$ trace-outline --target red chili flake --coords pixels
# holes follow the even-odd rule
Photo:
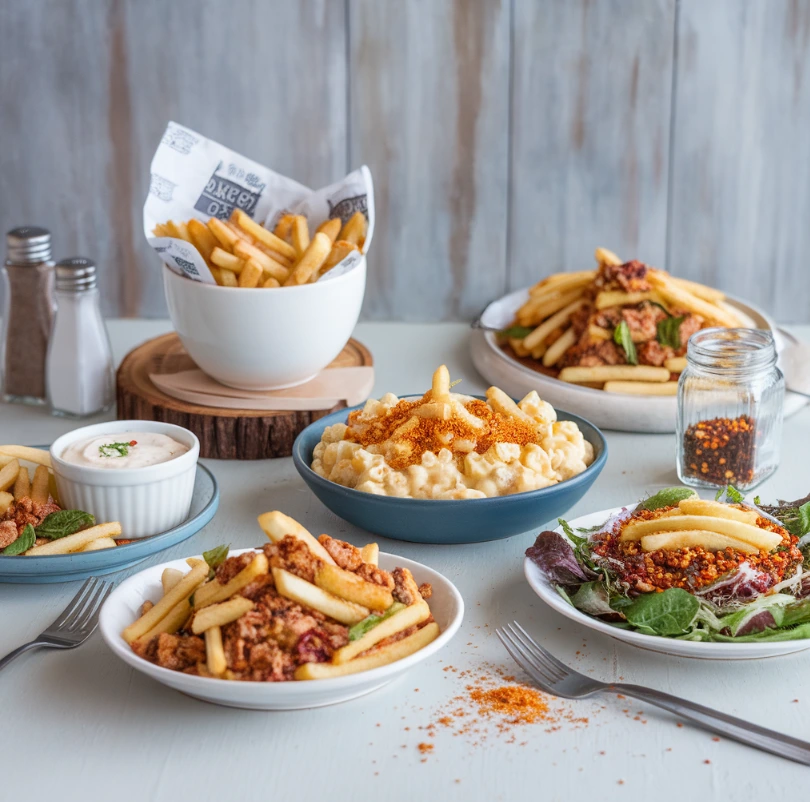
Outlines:
[[[708,765],[712,762],[708,759],[704,760],[704,764]]]
[[[714,737],[713,736],[712,741],[717,742],[721,741],[719,737]]]
[[[133,440],[129,442],[130,447],[131,446],[133,446],[137,445],[137,441]]]
[[[710,483],[724,486],[728,484],[748,485],[754,479],[755,459],[756,423],[750,416],[742,415],[736,419],[718,418],[701,421],[688,427],[683,438],[683,454],[685,471],[691,476],[702,479]]]

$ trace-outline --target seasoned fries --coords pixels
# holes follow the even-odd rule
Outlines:
[[[367,230],[367,222],[364,214],[358,211],[342,226],[340,218],[331,218],[321,223],[311,236],[308,220],[302,215],[285,214],[277,221],[274,231],[269,231],[240,209],[235,209],[229,221],[213,217],[205,223],[195,218],[183,224],[172,221],[157,225],[153,232],[155,236],[165,236],[183,239],[194,246],[206,263],[217,284],[221,286],[247,288],[277,288],[283,286],[297,286],[314,282],[357,250],[362,252]]]
[[[679,279],[637,261],[623,262],[615,253],[597,247],[595,255],[599,270],[557,274],[547,277],[530,288],[527,300],[516,312],[513,325],[499,334],[499,344],[517,358],[531,360],[530,366],[563,381],[572,381],[614,393],[641,395],[676,395],[678,375],[684,370],[687,341],[694,332],[709,326],[738,327],[744,324],[727,304],[723,292],[683,279]],[[587,375],[578,371],[619,368],[622,374],[601,378],[571,378]],[[650,367],[666,373],[666,378],[647,378]],[[649,382],[667,382],[664,387]]]
[[[81,551],[94,540],[102,538],[114,538],[122,534],[121,524],[117,521],[94,526],[80,531],[75,534],[60,538],[39,546],[30,549],[25,553],[29,556],[38,556],[60,554],[66,554]]]
[[[137,655],[168,668],[207,677],[235,680],[307,680],[342,676],[383,666],[406,657],[432,642],[440,633],[426,600],[433,593],[429,585],[419,586],[409,570],[400,567],[390,573],[378,567],[379,550],[376,543],[360,549],[322,534],[317,541],[299,523],[275,510],[259,517],[260,524],[272,539],[261,551],[228,557],[226,546],[204,553],[205,561],[189,558],[189,572],[166,568],[161,578],[163,596],[150,607],[152,600],[146,600],[141,616],[123,631],[122,636]],[[340,564],[322,559],[320,554],[338,556]]]

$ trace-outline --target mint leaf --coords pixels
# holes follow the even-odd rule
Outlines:
[[[681,323],[686,319],[682,316],[680,317],[669,317],[658,322],[656,326],[657,332],[657,340],[663,346],[667,346],[677,350],[681,347],[680,328]]]
[[[530,327],[520,326],[516,325],[498,332],[499,336],[511,338],[523,339],[534,330]]]
[[[671,487],[662,489],[652,496],[640,502],[636,509],[652,511],[664,507],[675,506],[682,500],[698,496],[695,491],[686,487]]]
[[[17,539],[4,549],[0,554],[7,556],[16,556],[22,554],[34,546],[36,535],[33,526],[29,523],[24,527],[23,532],[19,535]]]
[[[628,364],[635,365],[639,364],[635,345],[632,340],[629,328],[627,322],[623,320],[616,326],[614,333],[614,342],[622,347],[624,351],[626,360]]]
[[[41,537],[53,540],[62,538],[73,534],[82,529],[95,524],[95,518],[92,514],[79,510],[60,510],[50,514],[36,527],[35,532],[36,537]]]
[[[715,496],[715,501],[722,501],[726,503],[734,503],[739,504],[744,502],[744,495],[732,485],[728,485],[717,492]]]
[[[229,551],[229,545],[222,544],[210,550],[203,552],[202,557],[209,566],[209,579],[213,578],[215,570],[218,567],[227,559]]]
[[[380,623],[406,607],[407,606],[397,601],[381,615],[371,614],[348,629],[348,637],[350,642],[357,640],[363,636]]]

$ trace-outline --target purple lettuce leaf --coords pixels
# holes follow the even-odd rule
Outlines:
[[[543,531],[538,535],[534,544],[526,550],[526,556],[535,563],[550,581],[555,584],[566,586],[582,584],[592,578],[592,573],[581,566],[570,543],[561,534],[551,531]]]

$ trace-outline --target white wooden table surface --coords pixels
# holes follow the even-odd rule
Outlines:
[[[589,719],[586,725],[562,721],[555,732],[543,724],[517,728],[514,738],[489,726],[486,742],[439,727],[426,761],[417,746],[428,739],[424,731],[451,697],[464,693],[465,679],[445,667],[479,671],[489,664],[515,671],[493,633],[495,625],[517,618],[561,658],[601,679],[640,683],[683,696],[810,740],[810,652],[765,661],[719,662],[669,658],[623,645],[572,624],[543,606],[522,578],[522,554],[533,538],[528,535],[491,543],[444,547],[380,541],[382,548],[431,565],[457,583],[468,608],[462,629],[447,649],[399,681],[365,698],[323,709],[283,713],[250,712],[217,707],[185,697],[144,677],[113,657],[97,633],[84,647],[68,652],[34,652],[20,658],[0,675],[0,800],[270,800],[450,800],[655,799],[724,798],[743,800],[803,788],[810,770],[677,723],[670,715],[611,698],[554,704],[572,717]],[[223,499],[215,519],[195,538],[155,557],[140,567],[198,552],[223,542],[245,548],[264,541],[254,519],[263,511],[278,507],[316,531],[325,531],[362,545],[371,538],[331,515],[308,491],[289,459],[249,463],[206,461],[219,480]],[[377,372],[375,392],[422,392],[439,360],[444,360],[467,393],[485,389],[467,354],[467,328],[462,325],[363,324],[356,336],[373,350]],[[641,494],[676,482],[673,436],[607,433],[611,455],[603,474],[570,517],[636,500]],[[79,586],[69,585],[0,585],[0,655],[35,636],[55,617]],[[806,408],[786,422],[780,471],[760,490],[764,497],[795,498],[808,492],[807,447],[810,442],[810,411]],[[41,410],[0,405],[0,442],[45,443],[74,426]],[[170,329],[165,321],[113,321],[110,328],[117,359],[141,341]],[[810,340],[810,326],[792,330]]]

